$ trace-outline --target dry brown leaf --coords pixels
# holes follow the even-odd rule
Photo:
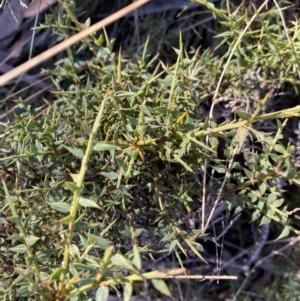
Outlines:
[[[56,0],[34,0],[28,7],[28,9],[23,11],[23,16],[24,18],[28,18],[34,16],[35,16],[39,13],[37,12],[41,12],[45,10],[50,6],[56,3],[58,1]]]

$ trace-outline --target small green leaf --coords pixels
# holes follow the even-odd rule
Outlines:
[[[100,46],[103,44],[104,40],[104,38],[102,34],[101,34],[97,40],[96,39],[96,43],[99,47]]]
[[[124,287],[123,298],[124,301],[130,301],[132,294],[132,284],[130,283],[126,283]]]
[[[80,255],[79,247],[78,249],[77,245],[73,244],[71,244],[69,249],[71,257],[72,257],[78,260],[81,256]]]
[[[66,182],[68,183],[72,183],[73,185],[73,186],[69,188],[73,193],[75,188],[76,190],[76,183],[78,183],[78,180],[80,175],[78,173],[76,174],[71,173],[70,175],[72,178],[73,182]]]
[[[98,289],[96,293],[96,301],[106,301],[108,300],[109,292],[109,288],[107,287],[102,287],[98,288]]]
[[[115,149],[119,149],[119,145],[115,143],[103,142],[105,141],[96,143],[94,147],[93,148],[94,151],[99,151],[99,152],[111,150]]]
[[[146,106],[142,105],[140,105],[139,108],[147,115],[151,117],[152,117],[152,115],[148,108]]]
[[[263,182],[259,185],[259,189],[260,195],[266,194],[265,193],[267,189],[267,184],[264,182]]]
[[[216,172],[221,173],[226,173],[227,169],[227,167],[223,165],[215,165],[217,166],[213,166],[213,168]]]
[[[19,217],[15,216],[12,216],[5,218],[10,222],[14,223],[18,223],[19,221]]]
[[[249,133],[249,132],[246,128],[242,127],[237,129],[237,138],[239,146],[239,150],[241,150],[244,143]]]
[[[112,262],[116,265],[120,267],[127,268],[125,269],[135,270],[134,266],[133,265],[129,260],[122,255],[121,254],[117,254],[115,255],[111,258],[111,262]]]
[[[74,147],[72,148],[64,145],[62,146],[75,156],[81,159],[83,158],[84,154],[83,150],[79,148]]]
[[[140,254],[136,245],[134,245],[133,248],[134,255],[133,260],[133,262],[136,268],[139,270],[141,269],[141,258]]]
[[[169,255],[177,245],[177,240],[172,240],[174,241],[171,241],[169,248]]]
[[[288,236],[290,232],[290,230],[288,228],[284,227],[284,228],[280,235],[276,240],[278,240]]]
[[[69,224],[73,219],[74,218],[70,215],[69,215],[67,216],[66,216],[59,220],[60,223],[63,224]]]
[[[50,260],[50,257],[53,256],[58,256],[59,251],[55,249],[49,249],[51,250],[47,249],[49,250],[38,251],[36,254],[36,256],[37,260],[41,262],[46,260]]]
[[[115,172],[101,172],[100,174],[109,179],[109,180],[113,180],[118,179],[118,174]]]
[[[246,112],[237,110],[235,111],[240,118],[244,120],[248,120],[251,119],[252,115]]]
[[[8,221],[1,217],[0,218],[0,224],[7,225],[8,225]]]
[[[188,239],[185,239],[185,241],[187,244],[191,249],[195,255],[196,255],[202,260],[206,263],[207,263],[200,253],[198,251],[195,246],[202,247],[201,245]]]
[[[268,203],[271,204],[269,203],[274,204],[272,203],[276,201],[276,197],[277,198],[275,193],[270,193],[268,196]]]
[[[57,211],[62,213],[66,213],[70,211],[70,205],[68,203],[62,202],[47,202],[48,205],[53,209]]]
[[[64,268],[60,267],[54,270],[54,271],[50,276],[50,282],[52,282],[59,279],[61,274],[62,274],[63,270],[63,269]]]
[[[274,148],[276,151],[282,154],[283,154],[287,151],[286,150],[282,145],[278,144],[276,144]]]
[[[273,202],[272,205],[277,208],[281,206],[282,206],[283,202],[284,204],[284,199],[282,198],[280,199],[278,199]]]
[[[30,294],[29,289],[28,291],[29,286],[27,285],[23,286],[21,286],[17,291],[17,293],[19,297],[23,297],[27,299],[28,300],[27,298]]]
[[[74,182],[66,181],[65,183],[64,181],[64,186],[67,188],[73,193],[76,191],[77,187],[75,183]]]
[[[90,199],[84,198],[85,197],[80,197],[79,200],[79,204],[83,207],[95,208],[101,210],[103,209],[99,206],[98,206],[96,202]]]
[[[85,22],[85,24],[86,28],[90,27],[91,21],[90,17],[88,17]]]
[[[166,284],[163,280],[159,279],[152,279],[151,281],[156,290],[157,290],[163,294],[169,297],[171,297],[171,294]]]
[[[119,97],[128,97],[135,96],[136,94],[136,92],[122,91],[120,91],[115,94]]]
[[[112,243],[106,239],[100,236],[95,235],[91,234],[89,234],[88,237],[90,242],[94,243],[101,248],[105,250],[106,249],[111,245],[112,245]]]
[[[35,124],[34,120],[31,119],[28,123],[26,127],[27,131],[29,131],[35,128],[36,128],[36,124]]]
[[[39,239],[40,241],[40,238],[33,235],[29,235],[31,236],[26,237],[26,240],[29,246],[33,246]]]
[[[257,208],[261,211],[262,211],[265,205],[264,201],[260,200],[259,200],[257,204]]]
[[[53,132],[53,128],[49,126],[47,126],[43,132],[43,136],[49,134],[51,134]]]
[[[14,247],[9,248],[9,250],[16,253],[23,254],[26,252],[26,248],[24,244],[20,244]]]
[[[270,223],[270,219],[268,217],[264,216],[263,216],[260,222],[260,226],[262,226],[262,225]]]

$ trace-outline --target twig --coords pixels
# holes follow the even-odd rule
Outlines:
[[[206,276],[202,275],[180,275],[176,276],[168,276],[164,278],[182,279],[189,279],[206,280],[236,280],[239,278],[236,276],[218,275],[217,276],[209,275]]]
[[[139,0],[129,5],[113,14],[107,18],[95,24],[79,33],[49,49],[28,61],[17,67],[11,71],[5,74],[0,77],[0,86],[4,85],[16,77],[19,76],[45,61],[69,47],[80,41],[90,35],[105,27],[121,18],[125,16],[130,12],[136,9],[152,0]]]

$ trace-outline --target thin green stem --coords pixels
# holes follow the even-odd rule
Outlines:
[[[94,142],[97,132],[99,128],[101,119],[103,115],[104,109],[107,99],[107,95],[105,95],[104,99],[101,104],[99,112],[97,116],[91,133],[89,139],[85,154],[83,158],[80,171],[73,196],[72,207],[71,205],[70,216],[72,217],[68,227],[68,231],[66,239],[64,254],[64,259],[63,264],[64,272],[61,279],[61,285],[60,290],[63,290],[64,283],[65,277],[68,271],[69,267],[69,249],[72,242],[74,232],[75,224],[79,203],[80,190],[81,190],[84,179],[88,166],[89,159],[92,152]]]

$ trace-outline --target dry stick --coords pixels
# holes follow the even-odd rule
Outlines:
[[[218,275],[219,276],[207,275],[180,275],[176,276],[167,276],[164,278],[179,279],[189,279],[206,280],[206,279],[213,280],[236,280],[239,278],[236,276]]]
[[[44,52],[21,65],[17,67],[11,71],[5,74],[0,77],[0,86],[7,84],[11,80],[20,75],[26,72],[45,61],[69,47],[80,41],[85,38],[89,35],[105,27],[123,17],[132,11],[152,0],[139,0],[129,5],[113,14],[105,19],[95,24],[79,33],[49,49]]]

